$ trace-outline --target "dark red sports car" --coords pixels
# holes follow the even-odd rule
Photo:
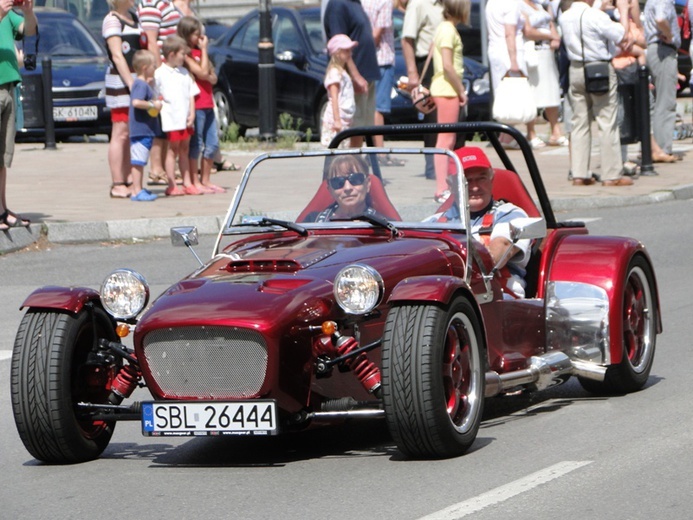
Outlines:
[[[100,292],[84,287],[44,287],[31,294],[22,305],[26,311],[15,342],[12,364],[12,396],[15,420],[24,445],[35,458],[52,463],[70,463],[95,459],[107,447],[117,420],[140,420],[144,435],[276,435],[348,417],[384,418],[399,449],[410,457],[435,458],[461,455],[473,444],[482,418],[485,397],[521,391],[538,391],[576,376],[586,389],[602,394],[639,391],[648,381],[661,322],[654,269],[644,246],[636,239],[589,235],[582,222],[556,222],[529,145],[516,130],[492,122],[370,129],[375,133],[450,131],[485,134],[494,148],[486,148],[495,169],[494,196],[522,207],[529,216],[509,223],[513,240],[532,241],[524,298],[504,295],[502,278],[485,246],[472,237],[466,180],[457,154],[433,149],[371,149],[280,152],[260,155],[248,165],[236,192],[210,258],[148,305],[149,290],[142,276],[125,268],[108,275]],[[433,184],[420,175],[427,153],[447,153],[454,195],[442,207],[433,200]],[[367,192],[368,210],[340,218],[343,200],[333,198],[348,183]],[[515,167],[498,142],[497,132],[510,132],[520,143],[526,163]],[[381,176],[375,153],[389,153],[407,162]],[[173,241],[193,248],[196,242],[195,227],[172,229]],[[357,161],[361,168],[327,180],[325,172],[345,161]],[[138,384],[147,386],[152,398],[145,403],[128,399]],[[436,218],[450,209],[461,218]],[[186,253],[180,261],[195,261]]]

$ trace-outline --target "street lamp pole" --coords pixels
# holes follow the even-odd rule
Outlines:
[[[271,12],[271,0],[259,0],[259,19],[260,29],[258,46],[259,56],[259,130],[261,139],[270,140],[276,139],[276,127],[277,123],[276,110],[276,85],[275,76],[274,45],[272,39]]]

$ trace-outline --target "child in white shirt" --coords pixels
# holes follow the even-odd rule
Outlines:
[[[330,56],[330,61],[327,68],[324,83],[328,96],[328,105],[324,111],[321,123],[321,145],[327,146],[338,132],[349,128],[355,112],[355,104],[353,84],[351,79],[346,70],[346,65],[352,54],[352,49],[359,44],[343,34],[339,34],[332,37],[327,44],[327,49]],[[341,143],[346,145],[346,140]]]
[[[162,53],[165,61],[155,72],[156,83],[159,94],[163,100],[163,106],[161,110],[161,126],[167,137],[168,149],[165,161],[165,167],[168,184],[166,191],[166,196],[189,195],[198,195],[202,193],[195,187],[192,179],[189,162],[189,149],[190,139],[194,132],[195,112],[194,98],[199,93],[199,89],[187,70],[183,66],[187,54],[189,50],[185,40],[175,35],[171,35],[162,43]],[[175,176],[175,170],[176,158],[178,158],[179,169],[183,180],[183,188],[176,187]]]

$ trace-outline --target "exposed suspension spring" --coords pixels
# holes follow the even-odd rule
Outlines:
[[[364,387],[370,393],[374,393],[381,387],[381,381],[380,370],[376,365],[367,358],[366,353],[362,353],[352,359],[348,359],[343,363],[351,369]],[[344,356],[359,348],[359,344],[354,337],[335,334],[337,338],[336,343],[337,350],[340,356]]]
[[[114,379],[111,386],[112,391],[117,397],[118,402],[122,401],[122,399],[127,398],[131,395],[137,386],[141,377],[141,373],[137,367],[131,364],[127,364],[122,367],[117,375]]]

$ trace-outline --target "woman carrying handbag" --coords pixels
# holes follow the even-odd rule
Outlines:
[[[437,110],[437,123],[455,123],[459,121],[461,107],[466,107],[467,101],[467,94],[462,83],[463,68],[462,49],[462,41],[456,29],[457,24],[467,24],[470,11],[470,0],[443,0],[443,12],[444,20],[438,27],[434,36],[432,51],[434,70],[430,91]],[[450,195],[447,185],[448,157],[440,154],[435,156],[436,191],[434,199],[438,204],[447,200]],[[454,149],[456,138],[455,133],[439,133],[436,142],[436,147],[450,150]]]

